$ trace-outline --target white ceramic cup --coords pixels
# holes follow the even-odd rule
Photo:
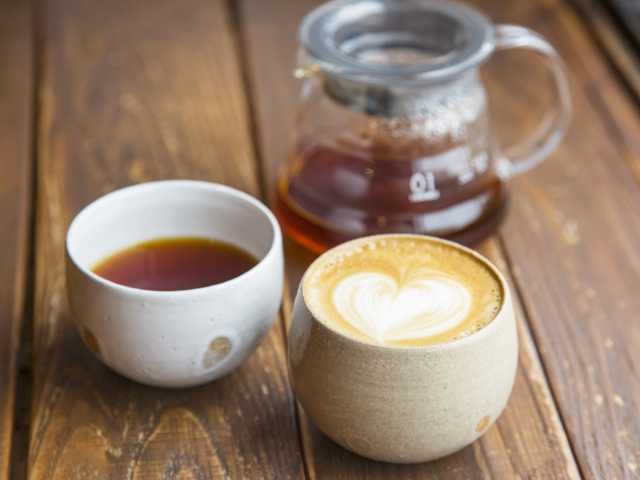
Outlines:
[[[76,216],[69,228],[66,241],[67,287],[72,312],[83,341],[99,359],[118,373],[144,384],[168,387],[184,387],[205,383],[228,373],[247,358],[276,318],[281,302],[283,282],[282,238],[279,226],[272,213],[259,201],[247,194],[223,185],[196,181],[162,181],[141,184],[112,192],[91,203]],[[93,273],[92,266],[121,249],[152,239],[183,236],[213,238],[238,246],[254,255],[260,261],[252,269],[226,282],[202,288],[178,291],[149,291],[116,284]]]

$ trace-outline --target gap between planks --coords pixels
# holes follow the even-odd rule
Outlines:
[[[266,174],[265,162],[260,142],[260,133],[257,112],[255,106],[255,86],[251,80],[247,53],[248,48],[242,32],[243,27],[242,18],[242,12],[238,2],[234,0],[227,0],[228,13],[232,27],[234,46],[238,58],[242,81],[245,92],[250,135],[258,180],[261,199],[268,205],[269,197],[269,180]],[[288,325],[287,318],[290,318],[292,305],[290,286],[286,269],[286,248],[285,251],[285,269],[283,295],[278,322],[288,362]],[[312,475],[309,469],[309,462],[304,445],[304,435],[302,425],[300,409],[292,389],[291,382],[287,382],[294,404],[294,416],[305,479],[311,479]]]
[[[44,1],[39,0],[29,0],[30,12],[32,64],[31,107],[31,136],[30,149],[31,173],[29,197],[29,227],[27,269],[25,283],[24,314],[18,357],[18,381],[17,385],[15,417],[17,425],[14,435],[11,462],[11,480],[21,480],[27,478],[32,408],[34,311],[35,299],[36,235],[38,183],[38,130],[40,115],[40,101],[39,92],[44,43],[41,34],[42,19],[45,9]]]
[[[575,449],[569,440],[567,432],[567,427],[558,407],[558,400],[549,380],[549,374],[546,366],[542,360],[538,351],[540,340],[531,327],[529,309],[522,293],[522,289],[513,271],[513,266],[507,250],[504,244],[505,240],[500,232],[496,237],[496,248],[499,260],[498,264],[510,283],[516,301],[515,305],[517,314],[521,319],[521,326],[525,332],[523,336],[526,340],[524,346],[529,356],[537,367],[533,370],[539,370],[544,377],[536,382],[545,392],[543,397],[549,400],[551,412],[550,417],[558,430],[563,432],[564,438],[560,445],[564,456],[568,461],[567,470],[570,478],[583,478],[584,474],[580,467]],[[521,343],[520,348],[524,347]]]
[[[613,15],[609,9],[602,5],[602,1],[594,0],[566,0],[576,13],[589,32],[601,56],[610,69],[616,73],[617,80],[627,93],[630,100],[640,106],[640,52],[634,47],[627,34],[623,31],[618,17]]]
[[[28,369],[30,350],[29,345],[32,290],[32,273],[31,266],[33,255],[33,203],[35,172],[32,167],[34,115],[35,98],[33,4],[28,0],[24,2],[6,2],[0,6],[3,39],[2,46],[2,60],[8,63],[2,82],[2,96],[7,95],[7,102],[2,104],[3,111],[0,117],[0,124],[9,128],[3,132],[2,143],[5,163],[3,170],[4,180],[0,182],[0,193],[8,195],[4,204],[7,214],[0,219],[0,227],[7,236],[3,237],[5,250],[5,266],[11,266],[2,288],[12,293],[0,315],[7,334],[0,339],[7,348],[7,362],[0,366],[0,382],[8,382],[0,386],[1,423],[4,431],[0,431],[0,479],[18,479],[24,477],[28,447],[28,427],[30,375]],[[4,232],[4,225],[10,228]]]

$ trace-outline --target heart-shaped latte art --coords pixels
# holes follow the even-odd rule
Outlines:
[[[430,275],[399,285],[393,277],[380,272],[360,272],[345,277],[335,287],[332,299],[335,307],[344,320],[361,332],[381,343],[430,337],[447,331],[465,320],[471,308],[472,298],[467,288],[456,280],[436,272]]]

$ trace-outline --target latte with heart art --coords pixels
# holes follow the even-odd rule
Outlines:
[[[493,320],[501,306],[503,296],[500,283],[494,272],[481,261],[465,250],[426,238],[410,235],[385,235],[349,242],[326,253],[315,262],[305,276],[303,286],[304,297],[310,309],[319,320],[340,333],[372,344],[407,346],[429,345],[449,342],[467,336],[484,327]]]

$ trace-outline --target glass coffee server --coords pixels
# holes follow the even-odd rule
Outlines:
[[[539,164],[558,145],[569,123],[570,97],[564,66],[556,51],[543,37],[521,26],[494,25],[484,16],[468,6],[437,0],[336,0],[313,11],[304,20],[300,29],[301,52],[296,76],[302,81],[294,147],[281,171],[278,183],[276,210],[280,220],[289,235],[316,253],[343,241],[363,235],[393,232],[431,234],[471,245],[492,232],[500,222],[507,203],[506,180]],[[553,78],[555,100],[535,133],[523,143],[503,149],[496,144],[487,105],[487,93],[477,70],[495,51],[520,47],[539,53],[546,62]]]

